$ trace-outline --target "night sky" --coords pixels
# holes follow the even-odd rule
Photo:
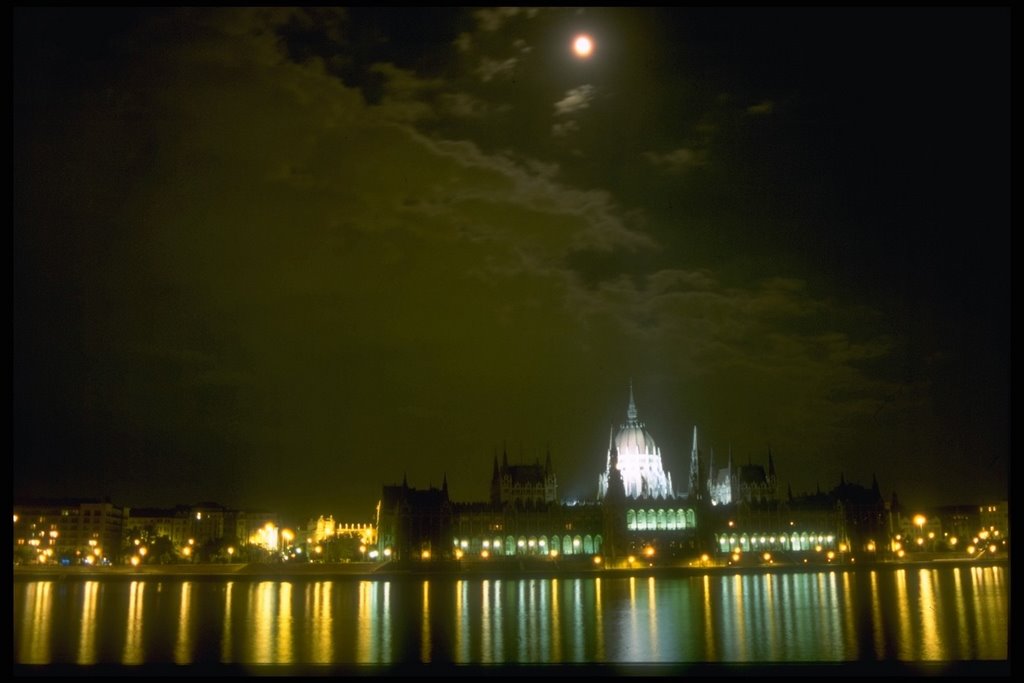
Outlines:
[[[1009,9],[712,10],[560,9],[13,10],[13,463],[15,496],[104,496],[133,507],[213,500],[232,506],[277,510],[299,521],[322,513],[352,521],[370,518],[384,482],[438,487],[445,472],[455,500],[486,500],[494,455],[531,462],[550,451],[564,497],[595,497],[611,424],[623,422],[630,388],[678,489],[686,486],[692,427],[721,466],[730,446],[735,462],[764,462],[771,447],[781,484],[798,493],[877,476],[883,492],[913,506],[1006,499],[1010,456],[1010,215],[1011,25]],[[595,51],[584,60],[571,52],[577,33],[592,35]]]

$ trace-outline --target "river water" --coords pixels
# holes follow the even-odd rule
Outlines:
[[[223,577],[192,579],[148,577],[137,580],[29,579],[14,581],[13,651],[15,664],[356,665],[418,664],[735,663],[1008,660],[1010,580],[1008,566],[888,568],[700,576],[607,576],[525,578],[433,577],[252,580]]]

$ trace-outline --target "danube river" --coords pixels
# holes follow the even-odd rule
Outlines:
[[[625,575],[612,572],[576,577],[508,577],[408,576],[397,578],[273,579],[226,577],[181,578],[161,576],[96,580],[82,577],[15,578],[13,597],[13,652],[16,665],[286,665],[553,664],[761,664],[807,662],[942,662],[1008,660],[1010,575],[1008,565],[915,566],[709,575]]]

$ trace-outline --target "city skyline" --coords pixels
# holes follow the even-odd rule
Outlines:
[[[680,489],[688,474],[692,427],[717,454],[763,463],[771,447],[780,479],[798,492],[877,477],[883,490],[916,507],[1006,499],[1009,473],[1010,261],[1010,25],[1008,9],[370,9],[80,9],[14,10],[13,448],[15,497],[108,496],[128,506],[200,501],[348,518],[372,509],[384,483],[440,484],[445,472],[455,500],[475,500],[486,488],[495,454],[530,463],[550,451],[564,498],[594,497],[611,426],[622,423],[631,378],[638,407]],[[580,34],[590,36],[590,53],[572,51]]]

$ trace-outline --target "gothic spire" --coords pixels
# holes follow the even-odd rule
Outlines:
[[[632,379],[630,379],[630,389],[629,404],[627,410],[627,419],[629,423],[635,423],[637,420],[637,411],[634,398]]]

